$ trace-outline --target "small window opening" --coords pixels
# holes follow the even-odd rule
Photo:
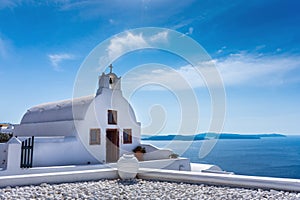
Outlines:
[[[96,128],[94,129],[90,129],[90,145],[99,145],[100,143],[100,129]]]
[[[117,124],[117,111],[113,110],[108,110],[108,124]]]
[[[132,142],[132,129],[124,129],[123,132],[123,143],[126,144],[131,144]]]

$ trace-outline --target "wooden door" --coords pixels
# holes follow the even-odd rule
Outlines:
[[[106,161],[107,163],[116,162],[119,158],[119,133],[117,129],[107,129],[106,132]]]

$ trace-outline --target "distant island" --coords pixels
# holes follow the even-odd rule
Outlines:
[[[192,135],[165,135],[147,136],[143,135],[142,138],[142,140],[159,140],[163,141],[168,140],[178,140],[185,141],[200,140],[219,139],[260,139],[268,137],[286,137],[285,135],[272,133],[273,134],[238,134],[224,133],[220,134],[214,133],[200,133],[202,134]]]

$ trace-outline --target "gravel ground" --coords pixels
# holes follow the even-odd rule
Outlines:
[[[223,187],[211,186],[195,184],[176,183],[172,182],[150,181],[138,179],[132,181],[110,180],[105,180],[85,182],[58,184],[48,184],[44,183],[40,185],[36,186],[11,187],[1,188],[0,191],[0,199],[13,199],[11,200],[20,199],[158,199],[156,200],[165,199],[210,199],[215,200],[220,199],[224,200],[225,199],[272,199],[276,200],[291,199],[300,199],[300,193],[296,193],[272,190],[250,189]]]

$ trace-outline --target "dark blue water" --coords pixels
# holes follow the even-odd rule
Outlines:
[[[289,136],[284,138],[274,138],[252,139],[248,139],[218,140],[212,151],[205,157],[200,159],[199,156],[199,150],[203,142],[204,141],[195,141],[191,142],[185,141],[144,141],[144,143],[150,143],[156,146],[170,148],[175,152],[179,153],[183,157],[190,158],[191,162],[198,163],[205,163],[219,165],[223,170],[233,172],[237,174],[261,176],[279,177],[288,178],[295,178],[300,179],[300,136]],[[183,149],[187,149],[184,153]]]

